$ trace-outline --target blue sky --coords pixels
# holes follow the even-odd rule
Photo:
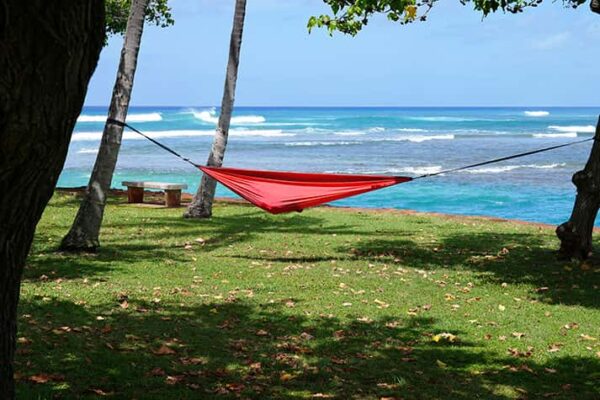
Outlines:
[[[321,0],[248,0],[247,12],[235,105],[244,106],[556,106],[600,105],[600,91],[597,78],[600,57],[600,15],[590,13],[588,3],[575,10],[564,8],[561,2],[546,1],[542,6],[518,15],[495,14],[484,19],[468,5],[462,7],[458,0],[439,1],[426,22],[402,26],[377,17],[355,38],[336,33],[332,38],[324,31],[307,32],[306,23],[309,16],[328,11]],[[132,100],[132,106],[155,105],[207,106],[220,104],[231,28],[234,0],[171,0],[176,25],[166,29],[147,26],[144,34]],[[86,105],[105,105],[109,103],[122,41],[122,37],[114,37],[103,51],[88,92]]]

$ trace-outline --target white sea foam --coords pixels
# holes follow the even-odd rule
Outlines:
[[[372,127],[374,128],[369,128],[368,131],[370,133],[380,133],[385,131],[385,128],[383,127]]]
[[[455,136],[451,134],[446,134],[442,135],[419,135],[399,136],[388,140],[399,141],[407,141],[417,143],[434,140],[451,140],[455,139]]]
[[[134,114],[127,115],[126,122],[136,122],[138,123],[143,122],[154,122],[161,121],[162,117],[160,113],[154,112],[156,113]],[[77,122],[105,122],[108,116],[104,115],[87,115],[83,114],[78,117]]]
[[[77,150],[77,154],[97,154],[99,150],[98,148],[83,148],[78,151]]]
[[[568,132],[564,133],[544,133],[532,134],[532,137],[537,138],[574,138],[578,137],[577,132]]]
[[[249,136],[270,137],[292,137],[297,135],[293,133],[285,133],[281,130],[277,129],[267,130],[252,130],[240,129],[230,130],[229,135],[234,136],[242,137],[246,136],[251,137]]]
[[[266,122],[266,120],[263,116],[255,115],[248,115],[244,116],[235,116],[231,118],[231,125],[250,124],[258,124]],[[219,117],[216,112],[216,108],[213,108],[209,110],[197,111],[192,111],[193,116],[198,119],[204,122],[215,124],[217,124]]]
[[[398,128],[395,130],[399,131],[404,132],[428,132],[428,130],[419,128]]]
[[[147,131],[143,133],[152,138],[166,138],[187,137],[214,136],[214,130],[172,130],[168,131]],[[231,130],[229,133],[230,136],[239,137],[292,137],[296,134],[290,133],[285,133],[280,130],[243,130]],[[95,141],[100,140],[102,136],[102,132],[78,132],[72,135],[72,141]],[[125,131],[123,134],[123,140],[138,140],[145,138],[133,132]]]
[[[525,116],[532,117],[542,117],[549,116],[550,114],[550,112],[546,111],[525,111],[524,114]]]
[[[565,126],[553,125],[548,127],[549,129],[561,132],[569,132],[588,133],[594,133],[595,131],[595,127],[591,125],[583,126]]]
[[[345,145],[349,145],[360,144],[361,142],[339,141],[305,141],[301,142],[291,142],[285,143],[285,146],[328,146]]]
[[[464,170],[463,172],[474,174],[484,174],[501,173],[519,169],[529,168],[534,169],[550,169],[562,167],[566,165],[565,163],[554,163],[552,164],[541,164],[543,165],[535,164],[515,165],[511,165],[473,169]]]
[[[405,173],[409,174],[420,175],[436,173],[440,172],[443,168],[440,166],[423,166],[419,167],[415,167],[393,168],[389,169],[384,172],[391,173]]]
[[[341,132],[336,132],[333,134],[340,136],[359,136],[364,135],[367,133],[363,131],[343,131]]]
[[[414,120],[420,121],[435,122],[460,122],[475,121],[482,120],[484,119],[479,119],[459,117],[437,116],[432,116],[430,117],[409,117],[409,119]]]

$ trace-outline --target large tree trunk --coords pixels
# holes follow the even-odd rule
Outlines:
[[[17,305],[19,297],[21,276],[37,223],[52,194],[66,156],[69,142],[77,117],[81,110],[89,80],[97,63],[104,40],[104,2],[100,0],[53,0],[50,5],[47,0],[0,0],[0,400],[15,398],[13,357],[15,349]]]
[[[587,259],[592,253],[592,235],[594,224],[600,205],[600,139],[600,117],[596,129],[595,138],[590,156],[584,169],[574,174],[572,180],[577,189],[577,194],[573,210],[570,219],[556,228],[556,233],[561,242],[559,253],[562,258],[566,258]]]
[[[208,158],[207,165],[213,167],[221,167],[222,165],[227,143],[230,124],[233,109],[239,62],[246,6],[246,0],[236,0],[235,11],[231,36],[228,62],[223,96],[219,119],[211,151]],[[189,218],[209,218],[212,214],[212,205],[214,200],[216,185],[216,181],[208,175],[204,174],[197,192],[191,204],[189,205],[184,217]]]
[[[116,165],[124,128],[120,125],[106,123],[92,174],[77,214],[70,230],[63,239],[60,248],[61,250],[94,252],[99,246],[99,235],[108,193],[111,185],[113,175]],[[113,91],[108,117],[120,121],[125,121],[127,114],[133,85],[141,39],[143,31],[145,13],[149,0],[133,0],[130,11],[116,80]]]

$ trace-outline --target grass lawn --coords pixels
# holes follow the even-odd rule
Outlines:
[[[579,264],[555,261],[557,241],[551,228],[486,220],[323,208],[275,217],[245,205],[218,204],[210,221],[182,220],[182,210],[132,206],[114,197],[106,211],[99,254],[79,256],[54,252],[71,223],[79,203],[73,195],[56,194],[40,222],[23,281],[20,308],[17,363],[19,399],[110,397],[121,399],[181,399],[218,398],[295,399],[309,398],[362,399],[600,399],[600,332],[599,267],[593,263]]]

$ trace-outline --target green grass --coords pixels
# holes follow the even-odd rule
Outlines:
[[[403,399],[585,399],[600,398],[600,315],[598,295],[599,269],[592,262],[581,265],[556,261],[554,251],[557,245],[552,229],[483,220],[318,208],[299,214],[272,216],[245,205],[216,205],[212,221],[192,221],[181,219],[182,210],[130,206],[115,198],[107,209],[99,254],[81,256],[54,252],[77,210],[77,199],[68,195],[56,195],[40,223],[22,285],[17,363],[19,399],[108,397],[128,399],[270,398]]]

